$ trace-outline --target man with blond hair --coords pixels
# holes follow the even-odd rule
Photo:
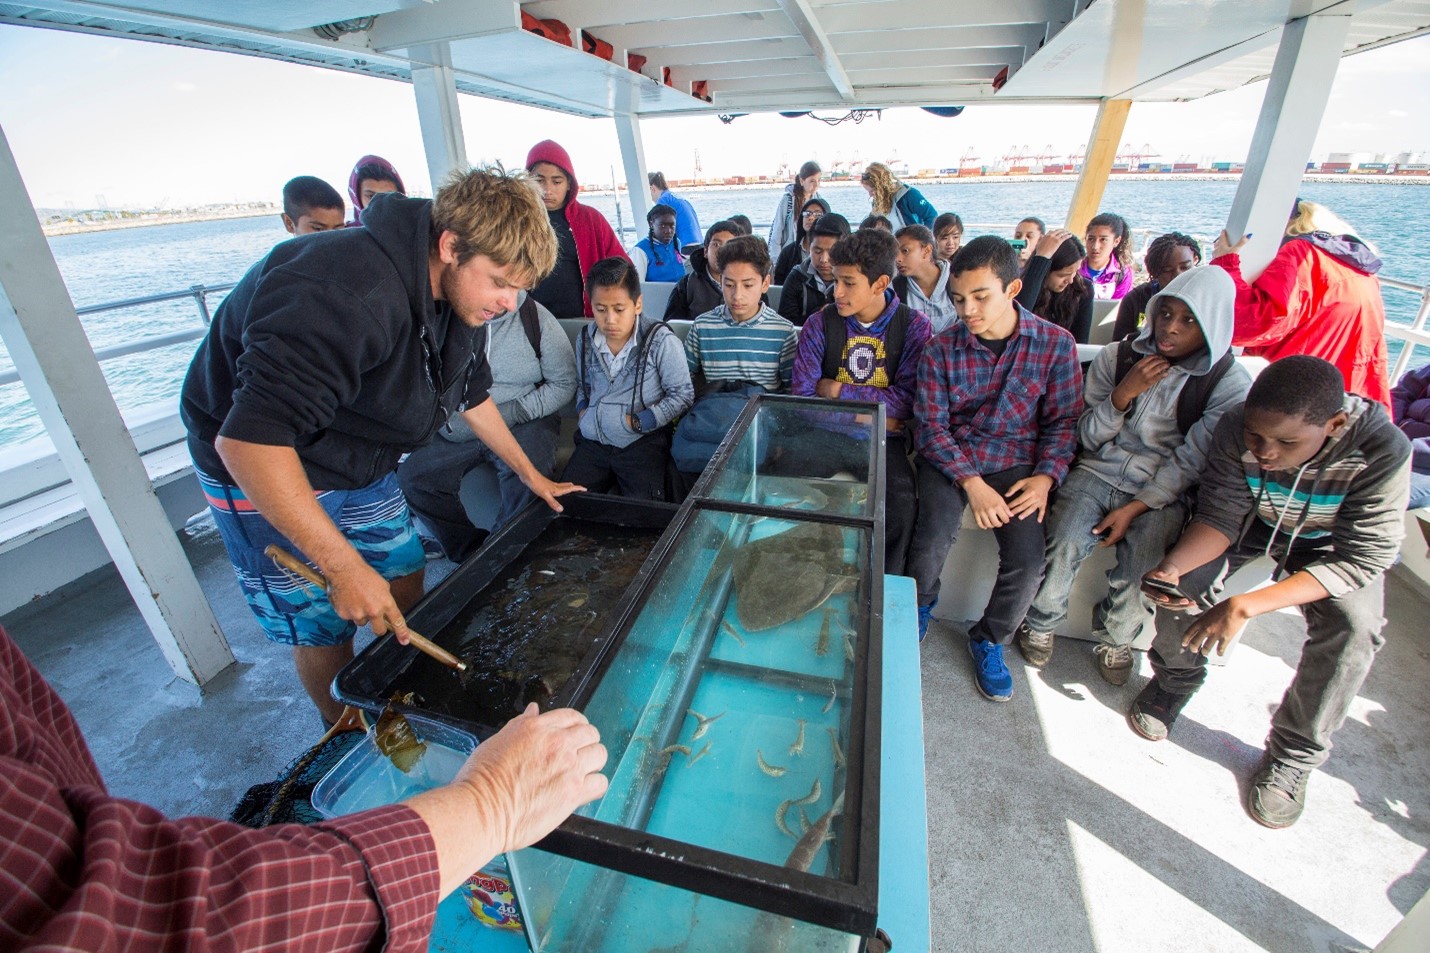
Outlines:
[[[544,478],[518,446],[488,393],[492,380],[484,349],[486,321],[516,307],[517,292],[541,280],[555,265],[556,243],[540,198],[524,174],[480,169],[454,175],[432,201],[384,193],[364,209],[363,229],[346,229],[282,243],[248,271],[219,309],[182,385],[181,409],[196,470],[248,603],[270,641],[291,645],[299,678],[327,724],[342,714],[328,687],[352,655],[352,638],[359,624],[407,640],[403,613],[421,596],[425,558],[394,474],[400,456],[426,443],[458,407],[467,424],[546,504],[559,511],[558,497],[579,488]],[[331,586],[325,595],[277,570],[263,553],[268,544],[282,545],[321,571]]]

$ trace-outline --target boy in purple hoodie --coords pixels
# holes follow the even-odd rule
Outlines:
[[[881,402],[886,411],[885,573],[902,574],[917,505],[913,472],[908,460],[907,433],[912,420],[918,358],[933,332],[927,316],[904,305],[890,288],[899,246],[890,232],[866,230],[841,238],[830,253],[834,268],[833,302],[809,317],[802,327],[795,356],[791,392],[797,396]],[[861,456],[868,450],[843,446],[841,435],[822,430],[818,435],[820,453],[836,461],[852,450]]]
[[[376,155],[367,155],[358,160],[350,175],[348,191],[353,207],[353,220],[348,223],[350,227],[362,225],[361,214],[375,195],[392,191],[406,196],[406,191],[400,176],[390,162]]]

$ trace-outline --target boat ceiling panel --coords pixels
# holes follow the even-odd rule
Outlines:
[[[243,53],[406,80],[415,67],[450,63],[461,91],[588,116],[627,112],[649,115],[1035,101],[1087,102],[1110,97],[1156,100],[1192,99],[1261,79],[1270,72],[1282,26],[1290,16],[1343,11],[1353,16],[1347,54],[1430,32],[1430,0],[1007,0],[985,3],[944,0],[663,0],[641,3],[575,0],[122,0],[122,5],[84,0],[0,1],[0,22],[109,34]],[[570,47],[522,29],[522,14],[563,22],[573,36]],[[612,45],[610,62],[581,51],[583,35]],[[628,52],[646,58],[640,73],[627,68]],[[704,81],[709,101],[691,95],[692,85]],[[321,36],[313,28],[342,22]]]

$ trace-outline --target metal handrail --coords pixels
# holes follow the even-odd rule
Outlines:
[[[119,300],[76,308],[76,313],[82,316],[156,303],[193,298],[204,326],[196,328],[142,337],[95,349],[95,358],[101,362],[114,358],[147,351],[199,339],[206,334],[212,319],[207,300],[208,295],[231,290],[236,282],[210,286],[196,284],[187,290]],[[0,386],[18,382],[20,378],[18,370],[0,371]]]

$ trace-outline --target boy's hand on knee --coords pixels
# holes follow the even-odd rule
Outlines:
[[[1003,497],[980,477],[973,477],[959,484],[967,497],[978,527],[985,529],[992,529],[1002,526],[1011,521],[1013,515]]]
[[[1042,474],[1037,474],[1017,481],[1010,488],[1007,494],[1009,501],[1009,509],[1013,516],[1020,519],[1036,514],[1038,522],[1043,522],[1048,503],[1048,498],[1053,485],[1052,477]]]
[[[1110,511],[1092,530],[1093,535],[1102,537],[1099,546],[1103,548],[1112,547],[1124,538],[1133,520],[1149,510],[1148,506],[1140,501],[1134,500]]]

